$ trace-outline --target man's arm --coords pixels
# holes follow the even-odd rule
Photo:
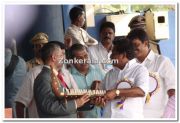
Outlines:
[[[107,91],[106,96],[105,94],[105,99],[110,100],[112,100],[116,98],[125,97],[144,97],[145,95],[144,91],[140,88],[138,87],[134,87],[136,88],[124,89],[118,89],[120,92],[119,96],[118,94],[117,96],[116,93],[117,89],[112,89],[114,90]]]
[[[63,116],[75,113],[77,110],[77,108],[81,107],[85,103],[90,100],[88,95],[85,95],[80,98],[76,100],[66,100],[63,98],[58,98],[53,92],[50,83],[51,83],[50,80],[42,78],[42,79],[38,77],[37,78],[35,81],[34,88],[34,95],[38,109],[39,110],[45,114],[52,115],[56,115]],[[42,116],[39,113],[40,117]]]
[[[136,74],[134,78],[134,84],[132,88],[123,89],[123,88],[118,90],[120,91],[120,92],[118,96],[121,97],[142,97],[146,96],[146,95],[148,91],[149,79],[149,75],[148,71],[145,67],[141,66],[139,66],[137,70],[136,68]],[[105,97],[107,97],[107,99],[111,99],[110,100],[115,98],[116,96],[116,90],[118,89],[114,88],[116,89],[111,90],[108,92],[107,92]]]
[[[24,78],[23,80],[23,84],[22,85],[18,91],[18,93],[17,93],[15,98],[16,108],[17,117],[20,118],[22,118],[26,116],[26,114],[25,116],[26,112],[24,112],[26,107],[28,107],[32,101],[33,99],[33,85],[34,81],[33,83],[34,80],[31,73],[28,72]]]
[[[71,42],[72,41],[70,44],[72,45],[76,43],[80,43],[81,44],[85,42],[81,41],[82,40],[79,34],[78,33],[80,32],[76,32],[73,28],[68,28],[65,35],[65,38],[71,38]]]
[[[175,82],[176,82],[175,78],[176,78],[175,74],[175,70],[174,66],[170,60],[170,59],[166,57],[161,57],[163,58],[159,59],[163,61],[159,63],[162,63],[158,66],[160,66],[159,69],[160,72],[159,73],[162,78],[163,78],[163,82],[165,85],[166,91],[167,89],[167,93],[169,97],[169,98],[174,95],[175,95]]]
[[[86,32],[88,39],[89,39],[87,43],[86,41],[86,45],[89,45],[87,46],[92,45],[93,42],[93,45],[97,45],[98,43],[98,41],[92,37]]]
[[[167,93],[168,93],[169,98],[174,95],[175,95],[175,89],[169,89]]]
[[[39,111],[40,109],[43,114],[56,115],[61,115],[59,116],[68,115],[76,112],[76,107],[75,102],[74,100],[68,101],[67,102],[63,99],[61,97],[61,99],[55,96],[55,95],[52,91],[51,84],[50,86],[51,81],[45,78],[41,78],[38,76],[35,81],[34,86],[34,95],[36,102],[37,108]],[[38,115],[41,117],[41,114]]]

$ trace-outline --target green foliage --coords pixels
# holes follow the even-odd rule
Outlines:
[[[164,11],[175,10],[175,6],[173,5],[133,5],[132,4],[131,9],[133,12],[137,11],[141,11],[149,9],[149,8],[153,11]]]
[[[131,10],[131,12],[144,12],[142,11],[146,10],[150,8],[153,11],[164,11],[175,10],[175,5],[171,4],[172,5],[154,4],[135,4],[131,5],[123,4],[101,4],[103,5],[96,4],[98,5],[94,5],[95,13],[95,14],[100,13],[108,13],[117,12],[121,10],[124,10],[126,12],[130,12],[127,10]]]

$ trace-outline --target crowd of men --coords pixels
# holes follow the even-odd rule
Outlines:
[[[6,68],[5,73],[6,77],[5,82],[5,108],[11,107],[13,110],[13,117],[24,118],[24,117],[35,118],[130,118],[134,119],[153,118],[175,118],[175,69],[170,59],[162,55],[153,52],[149,45],[149,39],[144,27],[131,29],[127,36],[115,39],[115,25],[111,22],[103,22],[100,27],[99,33],[100,37],[100,42],[90,36],[82,27],[85,22],[85,17],[84,10],[78,7],[74,7],[70,11],[71,26],[66,31],[63,44],[61,41],[49,41],[48,35],[42,32],[36,34],[32,39],[32,43],[34,46],[34,58],[25,63],[22,58],[16,56],[14,61],[10,50],[6,50],[5,54]],[[51,75],[52,71],[56,75],[60,82],[60,86],[65,89],[99,89],[106,90],[106,94],[92,99],[87,93],[82,94],[80,97],[72,99],[59,98],[54,92],[51,84],[53,80]],[[72,63],[66,64],[62,62],[66,59],[76,59],[86,61],[81,63]],[[150,73],[154,73],[156,82],[152,84],[150,77]],[[106,63],[102,63],[106,60],[115,60],[118,62]],[[150,89],[155,83],[156,88],[155,88],[151,94]],[[98,63],[94,63],[93,61],[99,61]],[[89,59],[91,63],[87,62]]]

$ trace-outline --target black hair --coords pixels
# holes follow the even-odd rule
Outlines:
[[[71,21],[71,22],[75,21],[78,17],[79,16],[83,14],[84,12],[84,10],[82,8],[78,7],[74,7],[70,10],[69,14]]]
[[[114,32],[115,34],[115,27],[114,23],[110,22],[103,22],[100,27],[100,31],[101,33],[103,29],[106,28],[111,28]]]
[[[46,63],[46,61],[48,61],[51,56],[56,49],[61,47],[57,44],[55,43],[51,43],[49,42],[47,43],[42,47],[41,52],[41,58],[44,63]]]
[[[126,57],[130,60],[134,58],[134,49],[132,45],[128,39],[126,38],[118,38],[120,39],[116,39],[113,43],[114,46],[113,49],[116,53],[121,54],[126,53]]]
[[[73,59],[75,57],[74,52],[77,51],[86,50],[85,46],[81,44],[75,43],[77,44],[73,44],[69,50],[69,58]]]
[[[127,37],[132,43],[132,40],[137,39],[138,39],[143,43],[146,41],[148,41],[149,44],[149,39],[147,34],[145,30],[140,28],[136,28],[132,30],[128,33]]]
[[[65,48],[65,47],[64,43],[63,43],[59,41],[51,41],[48,43],[54,43],[60,46],[60,48],[64,50]]]

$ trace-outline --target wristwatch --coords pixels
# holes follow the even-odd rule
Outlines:
[[[117,97],[118,96],[120,95],[120,90],[117,89],[115,92]]]

